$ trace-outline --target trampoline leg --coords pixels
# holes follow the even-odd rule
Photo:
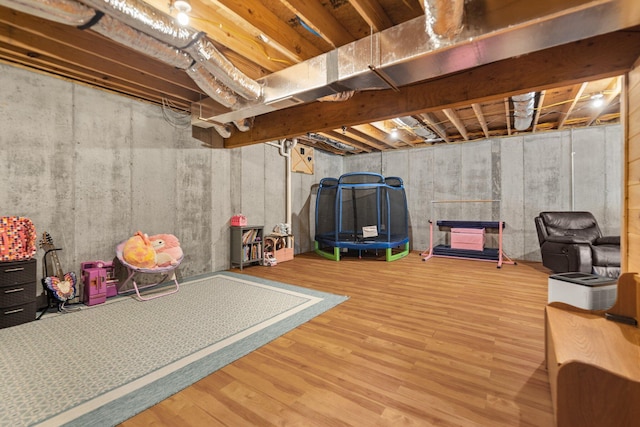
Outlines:
[[[402,258],[408,255],[409,253],[409,243],[405,243],[404,250],[394,255],[392,253],[392,248],[387,248],[386,251],[386,261],[394,261],[398,259]]]
[[[320,247],[318,241],[314,241],[314,252],[323,257],[331,260],[338,261],[340,260],[340,248],[336,247],[334,247],[332,255],[330,252],[323,251]]]

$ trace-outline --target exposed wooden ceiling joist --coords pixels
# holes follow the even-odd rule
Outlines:
[[[637,54],[637,36],[631,35],[632,41],[623,41],[623,34],[638,34],[639,17],[630,7],[634,0],[598,2],[591,0],[541,1],[457,0],[457,6],[464,5],[466,28],[477,25],[484,30],[497,29],[509,32],[512,25],[546,16],[572,14],[579,10],[595,11],[614,3],[627,9],[627,28],[611,38],[588,40],[498,62],[489,67],[478,67],[400,88],[399,92],[362,90],[344,103],[312,103],[256,116],[250,132],[232,134],[225,146],[234,147],[291,137],[303,137],[308,132],[336,136],[338,142],[356,147],[355,153],[418,147],[426,143],[453,142],[614,122],[619,120],[620,93],[607,87],[612,77],[618,77],[628,69],[631,57]],[[195,30],[204,31],[213,45],[243,73],[253,79],[261,79],[298,63],[328,53],[335,48],[424,16],[424,0],[344,0],[325,2],[311,2],[307,0],[192,0],[191,25]],[[195,126],[213,126],[205,119],[228,113],[232,110],[213,100],[183,71],[109,39],[89,29],[82,31],[72,25],[63,25],[0,6],[0,61],[39,71],[161,105],[166,104],[191,114]],[[545,90],[545,98],[538,101],[534,125],[524,132],[512,129],[513,112],[509,97],[524,92]],[[221,137],[212,130],[194,127],[193,134],[212,147],[222,147]],[[144,0],[162,13],[175,14],[172,0]],[[602,109],[592,109],[587,100],[600,91],[608,97]],[[341,154],[346,152],[323,142],[313,140],[314,147]],[[410,116],[418,120],[418,125],[402,125],[392,119]],[[587,17],[602,25],[602,16],[591,12]],[[5,5],[24,4],[32,0],[5,0]],[[447,109],[457,126],[442,112]],[[341,132],[344,125],[349,132]]]
[[[537,91],[561,85],[570,85],[590,79],[616,76],[629,70],[640,54],[640,32],[617,32],[493,63],[452,75],[401,88],[399,92],[388,90],[356,93],[350,100],[338,103],[324,103],[320,112],[316,104],[307,104],[282,110],[256,117],[254,126],[249,132],[241,133],[237,132],[225,141],[225,147],[231,148],[283,138],[289,138],[314,130],[333,129],[362,123],[364,116],[368,121],[389,119],[401,115],[409,115],[456,107],[484,101],[501,94],[507,96],[530,91]],[[589,50],[589,55],[584,55],[585,48]],[[476,82],[485,82],[481,86]]]

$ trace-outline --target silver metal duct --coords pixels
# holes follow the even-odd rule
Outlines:
[[[81,26],[87,24],[95,15],[95,10],[87,7],[74,0],[0,0],[0,5],[26,13],[37,17],[66,25]]]
[[[247,118],[240,121],[235,121],[233,122],[237,129],[242,132],[246,132],[250,130],[253,123],[252,119]]]
[[[130,47],[146,55],[183,70],[191,66],[194,60],[188,54],[181,50],[171,46],[145,34],[113,18],[108,15],[104,15],[91,29],[117,42]]]
[[[231,126],[230,126],[226,124],[212,124],[212,126],[216,131],[222,138],[229,138],[231,134]]]
[[[198,86],[206,93],[222,105],[231,109],[241,108],[243,105],[238,96],[227,87],[216,80],[199,62],[186,70],[187,73]],[[222,122],[218,121],[218,123],[226,123],[234,120],[229,120]]]
[[[262,94],[262,88],[257,82],[249,78],[239,70],[225,57],[221,54],[209,40],[201,38],[185,49],[194,58],[206,69],[228,87],[243,97],[248,100],[256,100],[260,98]]]
[[[100,17],[97,11],[74,0],[0,0],[0,5],[62,24],[81,27],[85,26],[115,41],[177,68],[186,70],[200,88],[212,98],[223,105],[233,109],[245,106],[237,94],[247,99],[256,100],[261,96],[261,88],[259,84],[246,76],[232,65],[209,41],[203,40],[204,33],[199,33],[191,29],[177,26],[171,17],[142,2],[135,0],[119,1],[87,0],[83,2],[105,13]],[[195,42],[199,48],[193,50],[193,57],[180,48],[186,47]],[[195,60],[209,71],[198,68],[188,70]]]
[[[514,126],[516,130],[523,131],[529,128],[533,120],[535,99],[536,92],[531,92],[524,94],[511,96],[514,107]]]
[[[513,22],[491,20],[480,14],[467,14],[463,29],[452,38],[435,40],[427,34],[425,17],[416,18],[269,75],[259,80],[263,87],[263,101],[241,109],[205,118],[222,123],[263,114],[349,90],[386,89],[390,87],[371,71],[370,65],[382,72],[398,87],[471,68],[630,27],[640,22],[640,8],[635,0],[586,0],[582,5],[548,13],[540,17],[512,18]],[[465,7],[471,7],[482,2],[478,0],[467,0]]]
[[[113,17],[126,24],[140,31],[158,39],[172,46],[180,48],[184,48],[203,36],[203,33],[198,32],[188,27],[184,27],[177,25],[172,17],[161,12],[150,5],[141,1],[135,0],[82,0],[82,2]]]

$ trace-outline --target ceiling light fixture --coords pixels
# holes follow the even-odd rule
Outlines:
[[[173,6],[177,12],[176,19],[179,25],[186,26],[189,22],[189,18],[188,14],[192,9],[192,8],[188,0],[174,0]]]
[[[592,105],[594,108],[598,108],[604,105],[604,96],[602,93],[598,93],[591,96]]]

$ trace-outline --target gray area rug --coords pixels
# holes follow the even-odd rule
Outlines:
[[[157,299],[143,302],[130,297],[116,297],[103,304],[60,315],[45,315],[41,320],[0,330],[0,426],[113,426],[125,420],[340,303],[344,301],[345,297],[226,272],[181,283],[179,293]]]

